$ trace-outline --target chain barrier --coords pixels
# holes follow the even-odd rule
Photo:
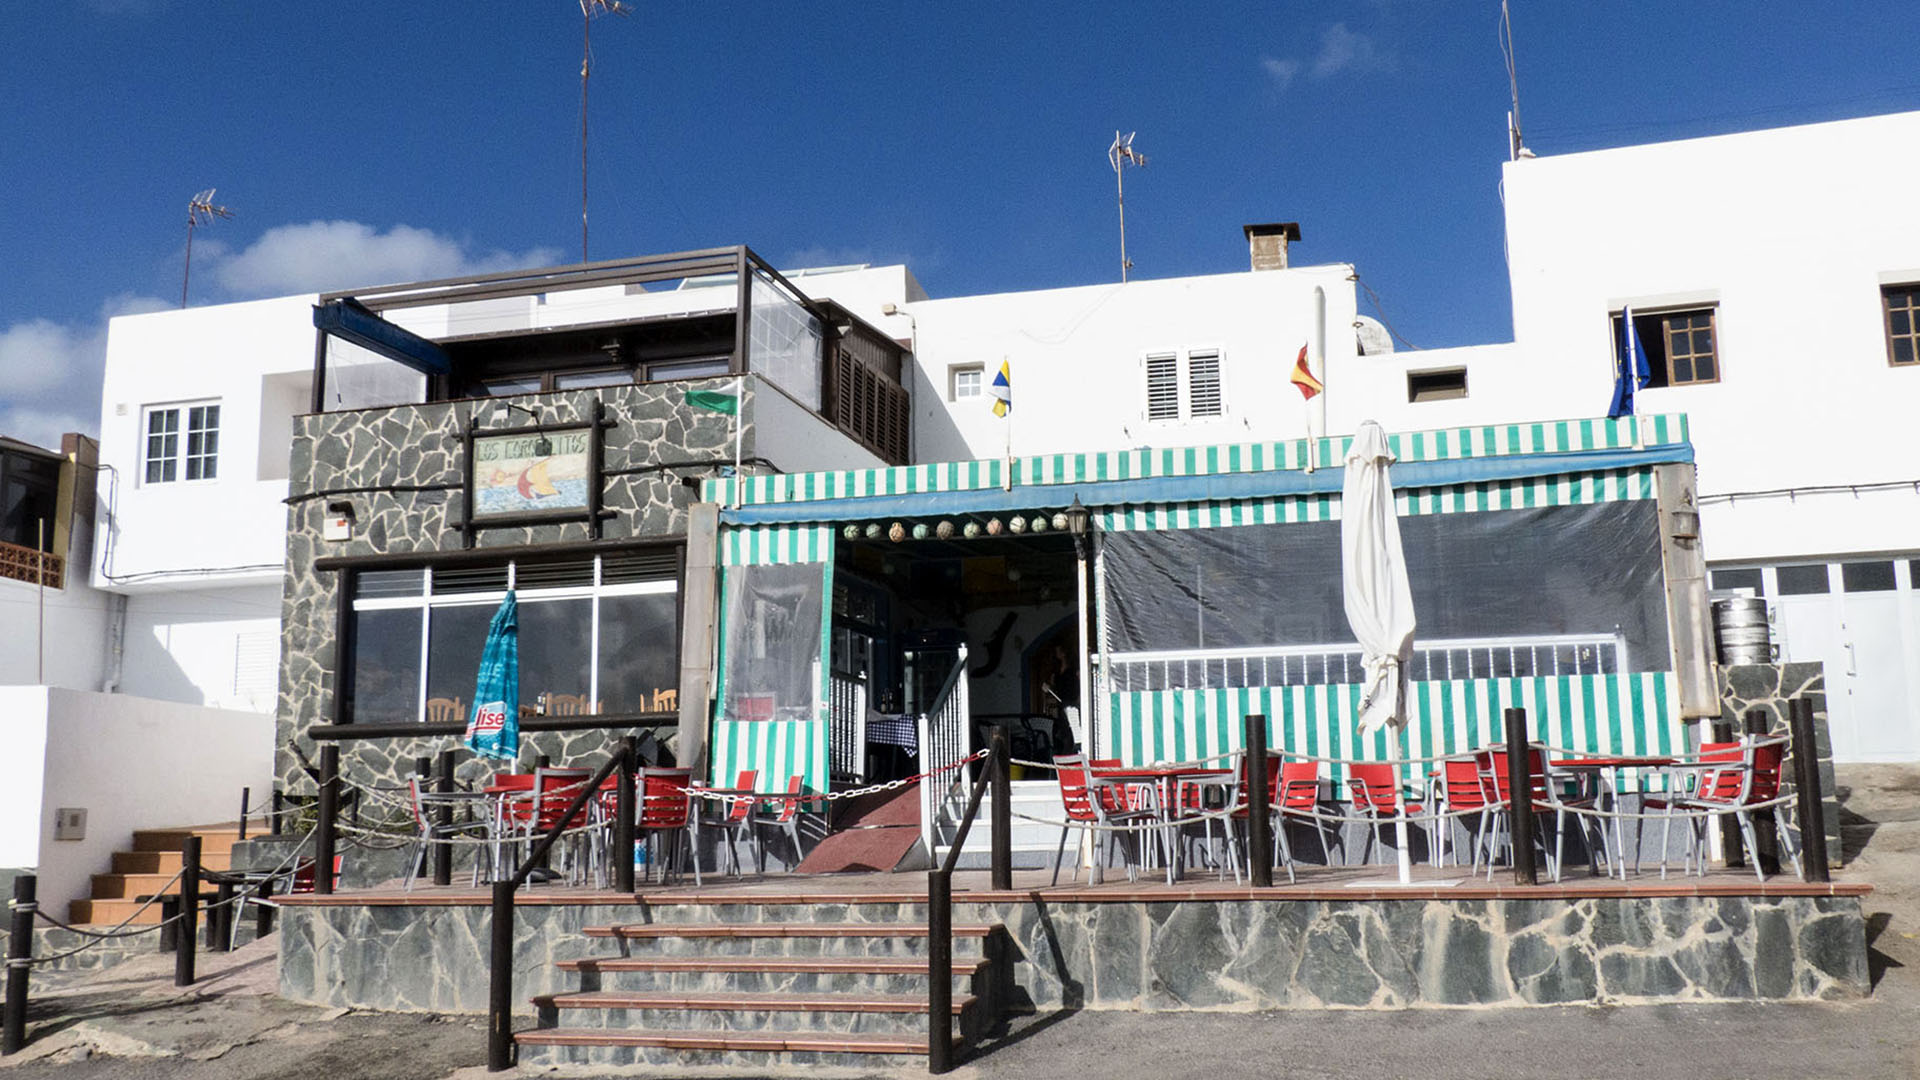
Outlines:
[[[676,787],[677,791],[709,801],[729,803],[785,800],[834,802],[866,795],[895,790],[960,768],[989,756],[991,750],[983,749],[969,755],[919,774],[856,789],[814,794],[776,793],[760,793],[744,794],[698,787]]]

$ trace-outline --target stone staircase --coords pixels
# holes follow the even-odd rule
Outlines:
[[[851,922],[811,922],[825,912],[811,905],[685,905],[649,910],[666,921],[587,928],[585,934],[609,947],[603,954],[558,962],[562,977],[576,979],[579,990],[534,998],[539,1027],[515,1034],[522,1064],[634,1065],[772,1067],[824,1064],[854,1067],[925,1067],[929,1051],[927,931],[924,904],[855,904],[838,907]],[[954,926],[953,1003],[956,1055],[989,1032],[1001,1014],[1010,972],[1000,926]],[[745,914],[766,921],[735,921]]]
[[[239,840],[238,826],[213,826],[136,830],[133,835],[133,850],[113,853],[110,873],[91,875],[91,898],[70,902],[68,921],[75,925],[112,925],[120,923],[142,906],[137,897],[152,896],[168,884],[181,868],[181,848],[189,835],[202,837],[202,867],[209,870],[230,869],[232,849]],[[155,903],[134,917],[133,925],[152,925],[162,921],[161,905]]]

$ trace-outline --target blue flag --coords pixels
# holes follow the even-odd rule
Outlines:
[[[1635,390],[1647,387],[1652,377],[1647,355],[1634,326],[1632,309],[1627,307],[1623,312],[1622,332],[1616,347],[1615,366],[1615,385],[1608,416],[1614,418],[1635,415]]]
[[[473,711],[465,735],[465,744],[475,755],[512,761],[519,756],[518,704],[519,678],[517,647],[517,601],[513,591],[509,590],[491,621],[475,687]]]

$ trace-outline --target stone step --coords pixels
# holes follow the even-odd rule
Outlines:
[[[558,969],[579,974],[582,991],[772,993],[805,994],[924,994],[930,973],[925,957],[790,957],[693,955],[640,957],[593,957],[558,962]],[[955,957],[951,968],[958,987],[967,992],[980,992],[989,964],[985,958]]]
[[[929,947],[925,924],[854,923],[717,923],[696,925],[652,923],[587,928],[584,932],[589,937],[616,940],[628,944],[628,954],[731,956],[925,956]],[[956,926],[953,931],[956,955],[971,957],[983,952],[985,940],[998,928],[986,925]]]
[[[877,926],[924,925],[928,917],[923,879],[883,899],[838,901],[829,895],[809,894],[750,896],[724,903],[683,901],[673,893],[644,896],[645,916],[652,924],[682,927],[716,925],[872,924]],[[697,895],[690,881],[685,883],[688,901]]]
[[[926,1038],[929,1003],[925,995],[851,994],[756,994],[727,992],[681,993],[601,991],[538,996],[533,1000],[543,1025],[612,1030],[720,1032],[757,1031],[794,1031],[896,1035]],[[952,1011],[961,1021],[963,1032],[978,1023],[976,998],[969,994],[955,994]]]
[[[722,1066],[773,1068],[836,1065],[865,1069],[876,1067],[924,1068],[928,1051],[926,1038],[846,1033],[758,1031],[754,1032],[647,1032],[552,1028],[515,1033],[523,1064]]]

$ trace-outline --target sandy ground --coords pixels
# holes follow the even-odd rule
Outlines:
[[[1843,877],[1876,885],[1866,904],[1873,993],[1866,999],[1837,1003],[1245,1014],[1136,1014],[1087,1012],[1023,1018],[991,1050],[954,1073],[969,1080],[1084,1080],[1092,1076],[1211,1080],[1227,1077],[1419,1077],[1423,1080],[1492,1077],[1633,1077],[1637,1080],[1842,1077],[1853,1080],[1920,1076],[1920,766],[1854,766],[1840,770],[1848,866]],[[227,956],[203,956],[200,983],[185,992],[171,986],[171,958],[154,953],[98,974],[36,977],[29,1048],[0,1062],[0,1080],[323,1078],[327,1080],[481,1080],[484,1070],[484,1028],[478,1018],[326,1010],[290,1004],[275,997],[273,943],[270,938]],[[610,1071],[569,1075],[752,1075],[701,1070]],[[808,1069],[811,1078],[861,1075],[839,1070]]]

